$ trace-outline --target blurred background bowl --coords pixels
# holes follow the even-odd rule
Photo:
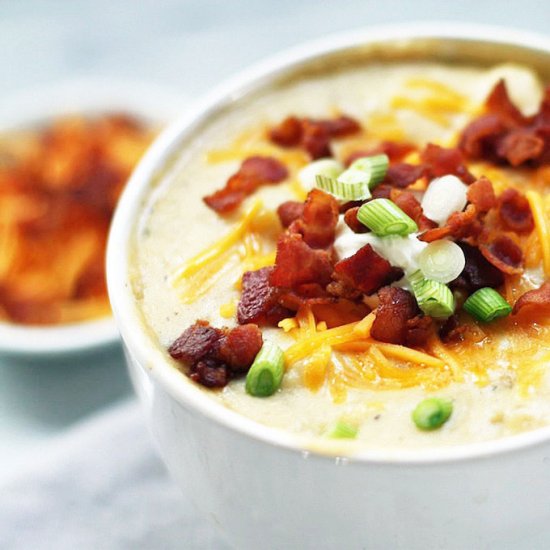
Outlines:
[[[148,127],[162,129],[176,113],[180,113],[184,104],[181,96],[168,88],[144,82],[96,78],[81,78],[24,91],[3,100],[0,105],[0,135],[18,131],[39,130],[57,120],[76,115],[85,119],[112,114],[121,114],[129,115]],[[47,359],[61,360],[64,356],[72,358],[76,356],[106,349],[115,349],[118,345],[118,333],[112,316],[67,324],[45,325],[39,326],[0,322],[0,357],[7,360],[40,361]]]

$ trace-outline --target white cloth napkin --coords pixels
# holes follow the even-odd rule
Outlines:
[[[131,400],[118,405],[78,425],[34,452],[13,477],[0,484],[0,548],[5,549],[37,550],[48,549],[62,550],[145,549],[227,549],[226,544],[170,479],[154,450],[137,403]]]

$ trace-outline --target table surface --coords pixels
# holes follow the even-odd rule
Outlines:
[[[73,77],[96,76],[145,80],[169,87],[189,97],[200,96],[219,81],[264,56],[308,39],[347,29],[392,22],[448,20],[505,25],[547,33],[548,9],[545,0],[523,0],[518,11],[516,2],[465,0],[453,3],[430,0],[376,2],[364,0],[306,2],[302,0],[143,0],[136,2],[129,0],[0,0],[0,100],[19,91]],[[62,432],[79,420],[132,393],[119,348],[89,360],[62,362],[50,360],[28,365],[0,359],[0,473],[6,476],[16,467],[22,456],[44,441]]]

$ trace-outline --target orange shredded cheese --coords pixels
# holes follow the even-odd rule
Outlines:
[[[542,196],[536,191],[530,190],[526,192],[526,197],[530,205],[534,220],[542,251],[543,266],[546,276],[550,276],[550,232],[548,228],[546,211]]]
[[[323,344],[310,355],[305,362],[303,369],[303,378],[304,384],[311,392],[316,392],[321,388],[325,381],[327,371],[331,358],[332,350],[330,346],[326,344]]]

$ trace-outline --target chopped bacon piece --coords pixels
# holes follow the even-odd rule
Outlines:
[[[336,280],[338,281],[333,281],[327,285],[326,289],[330,294],[339,298],[345,298],[351,300],[355,300],[361,296],[362,292],[356,288],[349,284],[341,280]]]
[[[228,366],[220,363],[215,359],[208,358],[198,362],[191,367],[191,370],[188,375],[193,381],[209,388],[215,388],[224,387],[230,381],[230,372]]]
[[[427,174],[431,179],[450,174],[456,175],[465,183],[469,184],[475,182],[475,177],[470,173],[464,163],[464,158],[462,153],[459,149],[453,148],[444,148],[428,142],[426,147],[420,154],[421,161],[426,165]]]
[[[331,281],[332,263],[330,254],[326,250],[313,249],[306,244],[300,234],[285,234],[280,238],[277,246],[276,265],[269,279],[272,286],[290,289],[306,283],[318,283],[323,286]]]
[[[491,92],[485,103],[489,112],[498,114],[503,122],[509,126],[516,126],[525,123],[526,121],[522,114],[512,102],[508,94],[507,88],[504,79],[500,79]]]
[[[391,162],[398,162],[416,149],[414,145],[407,143],[384,141],[378,145],[369,149],[355,151],[348,156],[344,162],[345,166],[349,166],[356,160],[363,157],[371,156],[381,154],[386,154]]]
[[[330,146],[330,134],[326,126],[320,123],[305,119],[302,123],[302,127],[303,131],[302,136],[301,145],[308,153],[313,160],[332,156],[332,152]]]
[[[413,165],[405,163],[398,163],[392,165],[389,167],[384,181],[395,187],[404,188],[412,184],[422,177],[427,169],[422,165]]]
[[[283,227],[286,228],[290,226],[292,222],[293,222],[302,216],[304,209],[304,203],[299,202],[295,201],[286,201],[280,205],[277,209],[277,213]]]
[[[389,262],[374,251],[369,243],[356,252],[353,256],[344,259],[338,262],[334,267],[333,278],[361,291],[368,295],[373,293],[383,286],[399,279],[403,274],[400,269],[392,267]]]
[[[461,239],[479,235],[483,229],[480,221],[478,220],[476,207],[472,204],[469,204],[464,212],[454,212],[449,218],[445,226],[430,229],[419,236],[419,240],[426,242],[432,242],[436,240],[450,236],[456,239]]]
[[[300,307],[307,306],[312,307],[318,305],[325,305],[329,304],[333,305],[337,302],[334,297],[327,293],[321,285],[313,283],[303,285],[299,285],[295,290],[289,290],[281,292],[279,299],[279,304],[291,312],[296,312]],[[287,314],[287,317],[291,315]]]
[[[244,161],[238,171],[228,179],[225,187],[203,198],[204,202],[211,208],[217,212],[223,214],[230,212],[240,205],[243,200],[249,195],[253,193],[259,186],[266,183],[271,184],[282,182],[289,175],[285,166],[277,159],[270,157],[253,156]]]
[[[455,315],[450,316],[440,328],[439,331],[439,336],[444,343],[455,343],[460,342],[464,340],[465,334],[467,327],[466,325],[460,325],[458,315],[454,314]]]
[[[331,138],[344,137],[358,132],[361,128],[360,124],[354,119],[345,115],[337,117],[338,118],[316,121],[320,124],[324,125],[328,132]]]
[[[394,188],[391,193],[390,198],[397,206],[417,223],[420,231],[423,231],[436,228],[437,224],[424,215],[421,205],[412,192],[408,191],[400,191]]]
[[[302,125],[301,120],[294,116],[290,116],[283,120],[281,123],[270,130],[269,135],[270,140],[281,147],[295,147],[299,145],[302,139]]]
[[[225,328],[219,329],[210,326],[207,321],[198,321],[187,329],[173,342],[168,351],[173,358],[184,363],[186,374],[194,381],[210,388],[226,386],[230,379],[248,370],[252,364],[263,343],[261,332],[256,325],[247,325],[236,327],[232,329]]]
[[[499,216],[503,223],[510,229],[519,233],[532,231],[534,227],[534,222],[533,217],[529,203],[523,194],[512,188],[508,188],[498,197],[499,211]]]
[[[480,245],[480,250],[484,257],[492,264],[504,273],[512,275],[522,273],[523,255],[521,248],[507,235],[500,235],[494,239],[491,243],[485,243]]]
[[[417,316],[418,309],[415,299],[411,293],[401,288],[386,286],[379,290],[378,294],[379,300],[379,304],[376,310],[376,316],[372,326],[370,334],[375,339],[384,342],[396,344],[406,344],[407,338],[407,322]]]
[[[476,159],[481,158],[492,160],[495,156],[494,152],[498,138],[504,133],[505,127],[499,116],[492,114],[483,115],[469,123],[463,131],[460,140],[459,147],[468,157]]]
[[[512,315],[516,315],[525,308],[529,309],[536,308],[537,312],[548,314],[550,311],[550,281],[546,281],[542,286],[537,289],[532,290],[525,293],[516,301],[513,308]]]
[[[483,213],[487,212],[497,204],[495,195],[492,184],[486,177],[483,176],[468,187],[467,196],[468,201],[476,207],[477,212]]]
[[[288,117],[270,131],[269,136],[271,141],[282,147],[295,147],[300,146],[308,152],[312,159],[316,159],[332,155],[330,147],[330,140],[347,136],[360,131],[360,124],[354,119],[346,115],[342,115],[333,119],[316,119]]]
[[[434,331],[434,323],[431,317],[422,315],[418,315],[406,321],[406,345],[409,347],[419,347],[425,345]]]
[[[366,226],[359,221],[357,217],[357,213],[360,207],[358,206],[349,209],[345,212],[344,217],[344,221],[353,232],[358,233],[365,233],[371,231]]]
[[[388,198],[389,200],[391,193],[392,189],[391,185],[387,184],[381,184],[377,186],[376,186],[372,192],[372,197],[373,199],[380,198]]]
[[[313,189],[308,195],[304,208],[303,215],[294,223],[290,229],[291,232],[296,232],[301,234],[306,244],[313,248],[326,248],[334,243],[336,226],[338,222],[339,212],[339,207],[338,202],[333,196],[318,189]]]
[[[346,211],[352,208],[359,207],[367,201],[363,200],[358,200],[354,201],[350,201],[343,203],[339,205],[339,210],[340,214],[345,214]]]
[[[205,321],[199,320],[194,324],[187,328],[172,344],[168,350],[169,354],[175,359],[183,361],[190,364],[195,363],[207,356],[217,352],[222,333],[219,329],[212,327]]]
[[[515,167],[519,166],[527,161],[539,158],[544,148],[545,143],[543,139],[537,136],[534,129],[525,129],[522,128],[509,131],[498,143],[496,150],[499,157],[507,159],[510,164]]]
[[[265,267],[258,270],[245,272],[242,278],[242,290],[240,299],[237,310],[237,320],[240,325],[244,325],[248,323],[255,323],[261,326],[263,325],[276,326],[278,322],[289,315],[289,311],[278,304],[279,290],[271,285],[269,280],[274,267]]]
[[[504,281],[503,274],[484,257],[478,248],[461,241],[457,243],[463,251],[465,256],[465,266],[462,272],[457,279],[450,284],[453,289],[461,289],[465,290],[469,293],[484,287],[496,288],[502,285]]]
[[[256,324],[245,324],[236,327],[229,331],[221,340],[219,348],[219,357],[235,371],[247,370],[251,366],[263,343],[262,334]]]
[[[524,117],[509,98],[504,80],[500,80],[494,88],[486,101],[487,113],[471,122],[463,131],[460,141],[460,148],[471,158],[480,158],[495,162],[505,162],[513,166],[519,166],[525,163],[538,164],[550,162],[550,94],[548,88],[544,99],[539,109],[539,113],[532,117]]]

